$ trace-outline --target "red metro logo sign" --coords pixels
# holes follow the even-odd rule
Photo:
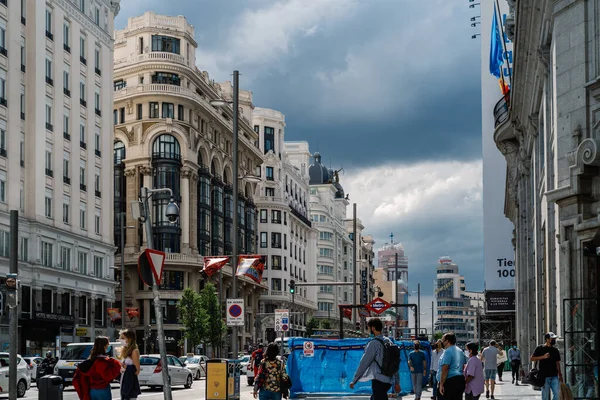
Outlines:
[[[369,303],[365,305],[365,309],[366,308],[376,314],[380,314],[391,307],[391,304],[384,300],[378,297],[373,300]]]

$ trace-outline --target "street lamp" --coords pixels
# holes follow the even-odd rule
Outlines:
[[[418,294],[418,307],[419,311],[420,312],[421,308],[420,297],[421,299],[421,294],[420,283],[418,283],[418,290],[415,292],[416,291],[412,291],[412,293],[416,293]],[[417,315],[416,328],[416,338],[418,338],[420,326],[420,315],[422,315],[419,312],[418,316]]]
[[[149,205],[149,201],[152,196],[157,193],[169,193],[171,198],[165,210],[165,214],[169,222],[173,224],[177,222],[179,218],[179,207],[175,203],[173,197],[173,191],[169,188],[165,188],[149,189],[142,186],[140,201],[132,202],[132,213],[133,217],[144,222],[146,231],[147,249],[153,249],[153,241],[152,220]],[[163,391],[165,400],[172,400],[172,394],[169,380],[168,365],[166,354],[166,350],[162,311],[160,300],[160,294],[156,279],[152,273],[152,288],[155,311],[157,331],[157,337],[162,367]]]
[[[121,265],[120,264],[121,276],[121,314],[121,329],[125,330],[125,318],[124,314],[125,306],[125,274],[124,263],[125,257],[124,253],[125,241],[125,229],[136,229],[136,226],[125,226],[126,220],[126,213],[122,212],[120,215],[120,243],[121,255],[120,259]]]

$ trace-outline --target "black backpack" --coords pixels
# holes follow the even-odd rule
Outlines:
[[[382,374],[386,376],[391,377],[395,375],[399,371],[400,363],[400,351],[399,347],[395,343],[390,340],[383,340],[379,338],[374,338],[383,345],[384,348],[382,365],[380,365],[375,361],[380,368]]]
[[[254,363],[256,364],[254,365],[259,365],[261,362],[263,358],[263,351],[258,351],[255,357]]]

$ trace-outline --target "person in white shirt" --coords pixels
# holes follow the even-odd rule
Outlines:
[[[438,340],[432,347],[431,361],[431,365],[432,387],[433,391],[431,399],[433,400],[437,400],[438,396],[438,389],[437,372],[439,368],[439,362],[444,351],[441,340]]]

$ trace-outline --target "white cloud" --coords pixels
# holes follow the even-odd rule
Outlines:
[[[377,248],[388,241],[390,232],[394,233],[396,241],[402,242],[409,261],[409,287],[416,291],[417,282],[422,283],[422,293],[431,293],[435,276],[435,266],[439,256],[448,255],[457,262],[466,278],[468,289],[473,290],[481,288],[483,280],[477,271],[481,271],[482,244],[482,166],[480,160],[469,162],[450,161],[444,162],[427,162],[411,165],[392,164],[376,166],[360,170],[350,170],[342,177],[341,182],[352,203],[357,203],[357,213],[365,228],[365,234],[373,234]],[[351,218],[352,212],[350,204],[347,215]]]

